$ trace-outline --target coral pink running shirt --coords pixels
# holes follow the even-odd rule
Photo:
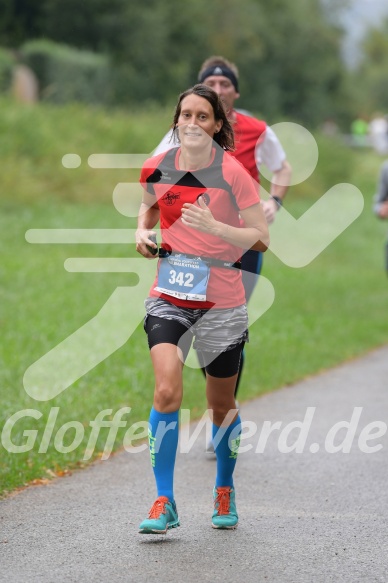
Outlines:
[[[202,257],[234,262],[241,257],[243,250],[214,235],[204,233],[184,225],[181,219],[181,208],[184,203],[195,203],[202,194],[206,203],[217,221],[240,228],[239,211],[261,202],[255,182],[242,164],[216,144],[213,148],[211,161],[207,167],[191,172],[179,169],[178,164],[180,148],[175,148],[148,159],[142,168],[140,182],[147,192],[155,196],[160,212],[160,225],[162,236],[162,247],[177,253],[184,253]],[[246,303],[240,269],[211,266],[205,301],[186,300],[166,295],[155,290],[157,283],[157,275],[150,291],[150,297],[161,297],[178,306],[192,308],[232,308]]]

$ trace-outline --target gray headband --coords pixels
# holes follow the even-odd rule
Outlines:
[[[236,76],[231,69],[225,66],[219,65],[214,65],[216,66],[209,67],[201,73],[199,78],[199,82],[202,83],[210,76],[223,76],[227,78],[231,81],[235,88],[236,92],[239,92],[238,87],[238,81]]]

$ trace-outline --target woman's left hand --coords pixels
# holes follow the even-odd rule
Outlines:
[[[185,225],[200,231],[212,234],[216,234],[218,224],[206,204],[203,196],[198,197],[198,205],[196,204],[184,203],[181,210],[182,214],[181,220]]]

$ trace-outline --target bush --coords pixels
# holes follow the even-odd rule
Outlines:
[[[40,86],[40,97],[45,100],[57,103],[65,103],[71,101],[78,101],[90,103],[108,104],[111,100],[111,76],[109,60],[106,56],[87,51],[82,51],[46,40],[37,40],[28,42],[21,47],[21,60],[32,69],[37,76]]]
[[[7,92],[11,85],[13,68],[15,64],[15,59],[10,52],[4,49],[0,48],[0,92]]]

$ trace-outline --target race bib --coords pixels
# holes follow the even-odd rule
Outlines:
[[[188,257],[183,254],[178,254],[161,259],[158,276],[158,283],[155,289],[160,292],[177,298],[185,300],[206,301],[206,293],[210,272],[210,266],[199,257],[197,258]]]

